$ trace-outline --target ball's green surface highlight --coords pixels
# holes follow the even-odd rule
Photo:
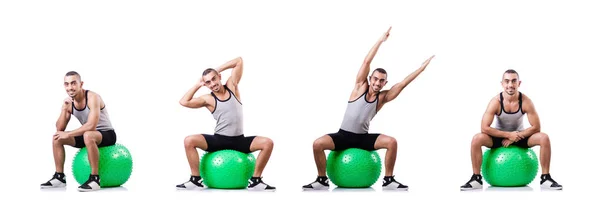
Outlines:
[[[379,154],[375,151],[368,151],[355,148],[352,148],[340,151],[331,151],[328,156],[327,161],[327,174],[332,183],[343,188],[366,188],[372,186],[377,181],[380,176],[382,167]]]

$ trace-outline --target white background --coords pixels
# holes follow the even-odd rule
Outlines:
[[[591,206],[596,194],[598,144],[596,137],[597,85],[599,37],[597,22],[600,18],[592,2],[572,1],[568,3],[505,1],[494,3],[475,1],[365,1],[361,3],[308,1],[285,2],[275,1],[205,1],[110,1],[94,2],[72,1],[13,1],[0,3],[0,85],[3,103],[1,113],[3,149],[0,155],[2,212],[18,215],[33,214],[60,216],[143,213],[209,215],[273,215],[277,212],[307,214],[424,215],[428,214],[493,215],[569,214],[598,213]],[[381,180],[374,185],[371,191],[310,193],[301,191],[301,186],[313,181],[316,175],[311,146],[316,138],[338,130],[356,74],[367,52],[389,26],[393,29],[372,64],[372,68],[381,67],[388,71],[388,88],[419,67],[427,57],[436,55],[429,67],[392,102],[386,105],[372,121],[370,131],[394,136],[400,142],[395,177],[411,188],[407,193],[381,192]],[[213,133],[215,123],[207,109],[191,110],[178,105],[178,100],[197,80],[206,67],[215,67],[237,56],[244,57],[245,71],[240,85],[245,118],[245,135],[265,135],[275,140],[275,149],[263,175],[265,182],[278,188],[278,192],[265,194],[238,191],[179,192],[174,187],[190,178],[182,141],[188,134]],[[471,175],[469,147],[472,136],[479,131],[481,117],[491,97],[502,91],[500,83],[502,72],[510,68],[517,70],[522,78],[521,91],[531,97],[541,118],[542,130],[550,135],[552,146],[551,175],[566,188],[560,192],[540,191],[539,174],[529,188],[509,192],[487,187],[481,192],[460,192],[459,188]],[[50,140],[62,101],[67,96],[62,85],[64,74],[72,69],[81,73],[85,88],[98,92],[104,99],[120,143],[125,144],[133,154],[134,172],[124,187],[92,193],[78,193],[70,168],[76,149],[67,147],[66,171],[68,186],[64,191],[41,191],[38,186],[49,179],[54,171]],[[69,130],[80,126],[73,117]],[[209,93],[205,87],[198,94]]]

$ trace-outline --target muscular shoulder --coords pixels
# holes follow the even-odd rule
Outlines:
[[[526,95],[522,93],[521,92],[522,96],[522,108],[523,112],[527,113],[528,112],[532,111],[533,107],[534,108],[532,100]]]
[[[88,101],[94,102],[95,103],[101,107],[99,108],[103,108],[105,105],[103,100],[101,96],[97,93],[93,91],[89,90],[87,95]]]
[[[205,94],[198,97],[203,100],[207,105],[214,106],[215,104],[215,100],[213,96],[209,93],[207,94]]]
[[[500,114],[501,106],[500,97],[499,95],[495,95],[490,101],[488,105],[488,111],[492,111],[496,114]]]

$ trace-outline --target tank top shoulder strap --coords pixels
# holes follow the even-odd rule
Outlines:
[[[90,90],[86,90],[85,93],[85,104],[84,108],[80,110],[75,107],[74,102],[72,102],[72,106],[73,110],[80,111],[82,111],[86,109],[88,105],[88,91]]]
[[[504,98],[502,94],[502,92],[499,94],[500,98],[501,109],[500,113],[496,114],[499,116],[504,112],[504,108],[503,104]]]
[[[519,98],[518,96],[519,106],[519,110],[520,110],[523,115],[524,113],[524,112],[522,108],[522,102],[523,102],[522,98],[522,94],[523,93],[519,92]]]

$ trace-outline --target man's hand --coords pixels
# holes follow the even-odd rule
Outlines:
[[[73,102],[72,98],[70,97],[68,97],[64,99],[64,103],[62,107],[63,110],[68,110],[72,104]]]
[[[69,138],[68,133],[67,133],[63,131],[59,131],[55,133],[53,138],[55,139],[53,140],[58,140],[65,139]]]
[[[390,32],[392,27],[388,27],[390,28],[382,35],[380,39],[382,42],[386,41],[389,36]]]
[[[517,131],[510,133],[509,138],[507,138],[502,141],[502,145],[505,147],[507,147],[511,144],[519,141],[525,138]]]

